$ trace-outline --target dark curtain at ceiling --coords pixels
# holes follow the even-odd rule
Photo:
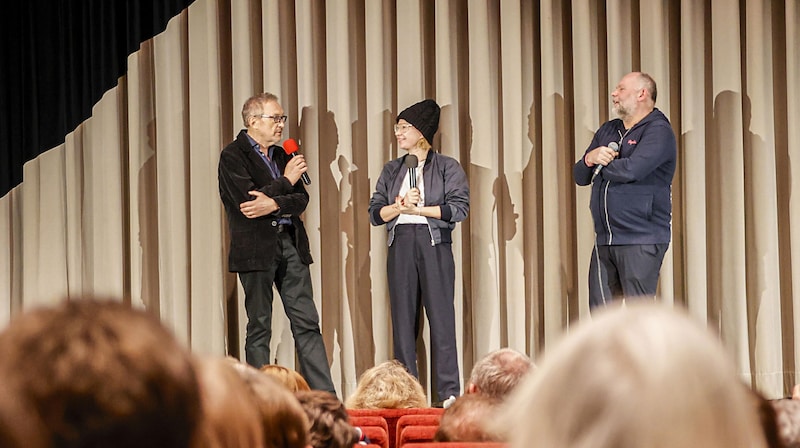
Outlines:
[[[92,107],[108,89],[114,87],[126,70],[126,58],[138,49],[141,42],[148,40],[165,29],[168,21],[191,4],[192,0],[12,0],[1,7],[0,18],[0,198],[22,181],[22,165],[43,152],[64,142],[65,136],[90,116]]]

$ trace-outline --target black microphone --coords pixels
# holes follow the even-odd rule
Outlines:
[[[297,143],[294,139],[290,138],[284,142],[283,148],[285,152],[292,157],[294,157],[299,148]],[[301,173],[301,178],[304,184],[309,185],[311,182],[309,175],[305,172]]]
[[[595,177],[599,174],[604,166],[605,165],[598,164],[594,172],[592,177],[592,181],[593,181]],[[607,146],[615,152],[619,152],[619,147],[618,143],[614,142],[609,143]]]
[[[418,165],[418,157],[414,155],[409,154],[405,157],[404,164],[408,168],[409,172],[409,180],[410,188],[416,188],[417,184],[416,169]]]

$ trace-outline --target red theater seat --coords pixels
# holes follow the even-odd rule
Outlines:
[[[408,427],[428,426],[427,427],[433,426],[438,429],[439,424],[441,417],[441,413],[435,414],[417,414],[403,415],[398,419],[397,423],[395,447],[401,447],[401,440],[404,430]],[[423,439],[415,440],[416,442],[433,441],[433,435],[427,440]],[[409,443],[408,439],[405,443]]]
[[[405,415],[441,415],[445,410],[441,408],[408,408],[406,409],[348,409],[347,412],[351,418],[365,416],[380,416],[385,419],[388,427],[388,435],[390,442],[390,448],[396,448],[397,434],[397,423],[400,418]]]
[[[402,448],[409,444],[415,443],[432,442],[438,429],[438,425],[436,426],[407,426],[401,430],[398,428],[398,440],[396,444],[397,448]]]
[[[506,443],[494,442],[428,442],[424,443],[410,443],[403,446],[403,448],[507,448],[510,446]]]

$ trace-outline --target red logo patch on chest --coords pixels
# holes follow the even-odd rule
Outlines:
[[[630,139],[629,139],[627,143],[629,144],[627,145],[634,145],[638,142],[636,140]]]

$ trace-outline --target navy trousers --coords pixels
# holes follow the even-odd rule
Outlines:
[[[423,305],[427,315],[430,328],[435,387],[439,401],[460,394],[460,387],[455,330],[454,293],[455,269],[451,243],[432,245],[430,230],[426,224],[402,224],[395,227],[395,236],[388,252],[387,269],[393,331],[393,343],[394,355],[414,376],[419,377],[417,363],[416,340],[420,333],[419,318]]]
[[[245,292],[245,307],[248,318],[245,346],[245,351],[247,363],[257,368],[270,363],[270,350],[273,290],[273,283],[278,291],[289,319],[300,366],[300,372],[312,389],[328,391],[335,394],[324,344],[320,330],[318,313],[313,298],[312,284],[309,267],[302,263],[289,233],[279,233],[279,247],[276,258],[269,270],[262,271],[240,272],[239,277]]]
[[[656,294],[660,269],[669,243],[664,244],[601,246],[596,246],[592,253],[589,272],[589,300],[590,308],[606,305],[612,301],[621,299],[654,298]]]

